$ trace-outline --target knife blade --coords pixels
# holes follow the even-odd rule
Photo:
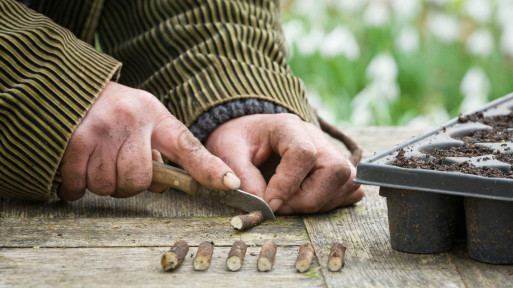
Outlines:
[[[261,211],[265,219],[277,220],[273,212],[265,200],[257,196],[241,190],[219,190],[210,188],[201,184],[192,178],[185,170],[174,167],[154,161],[153,162],[153,170],[152,179],[154,183],[162,184],[189,194],[194,196],[207,198],[217,202],[249,212],[256,211]]]

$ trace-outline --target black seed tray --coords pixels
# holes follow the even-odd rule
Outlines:
[[[464,145],[463,141],[457,138],[473,135],[477,132],[491,130],[491,127],[479,122],[469,122],[461,123],[455,118],[438,128],[360,162],[357,168],[356,183],[380,186],[380,195],[387,198],[389,225],[392,249],[413,253],[436,253],[448,250],[458,236],[466,236],[469,257],[482,262],[501,264],[513,264],[513,178],[505,177],[487,177],[462,173],[421,169],[404,168],[392,165],[401,153],[405,158],[431,159],[429,154],[436,149],[445,150]],[[499,161],[496,156],[513,153],[513,138],[507,141],[479,143],[474,145],[493,149],[494,153],[469,157],[446,157],[442,163],[458,163],[465,162],[480,168],[491,167],[502,171],[509,176],[512,168],[510,164]],[[467,116],[482,111],[484,118],[505,116],[513,112],[513,93],[492,102],[478,110],[466,114]],[[466,227],[462,227],[461,223],[466,223]]]

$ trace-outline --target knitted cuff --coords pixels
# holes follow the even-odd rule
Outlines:
[[[267,114],[286,113],[290,112],[286,108],[268,101],[256,99],[241,99],[228,102],[217,106],[211,109],[200,116],[197,121],[192,124],[189,128],[192,133],[202,142],[206,141],[210,133],[219,126],[231,119],[246,115],[259,114]]]

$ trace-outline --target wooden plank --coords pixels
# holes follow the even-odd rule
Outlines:
[[[391,127],[382,126],[378,127],[351,127],[343,128],[341,129],[363,148],[363,157],[368,157],[399,144],[417,135],[422,134],[428,130],[424,129],[403,127]]]
[[[204,241],[212,241],[217,245],[230,245],[236,240],[243,240],[249,245],[259,244],[265,239],[274,239],[278,245],[299,245],[309,241],[302,219],[298,217],[280,217],[275,221],[266,221],[260,225],[244,232],[239,232],[233,229],[229,223],[230,218],[83,218],[70,219],[66,218],[0,218],[0,247],[96,247],[145,246],[171,246],[177,239],[182,239],[192,244],[198,244]]]
[[[277,252],[274,268],[269,272],[257,272],[256,262],[260,247],[248,247],[247,255],[241,270],[237,272],[231,272],[226,269],[225,261],[230,247],[215,247],[211,265],[207,271],[194,271],[192,267],[192,258],[197,248],[191,248],[182,266],[175,271],[170,273],[162,272],[160,265],[160,257],[170,247],[109,248],[72,248],[40,249],[22,248],[0,249],[0,286],[33,287],[188,287],[266,287],[324,287],[325,283],[318,271],[319,264],[314,261],[313,266],[313,272],[302,274],[295,272],[294,262],[297,255],[297,246],[279,246]]]
[[[91,217],[202,217],[214,217],[231,216],[242,213],[241,211],[218,203],[214,203],[208,199],[196,198],[182,192],[171,190],[161,194],[146,192],[142,193],[133,197],[121,199],[117,198],[98,196],[88,191],[82,199],[72,202],[66,203],[55,198],[45,203],[4,199],[0,204],[0,211],[3,211],[5,217],[27,218],[39,217],[44,218],[68,218]]]
[[[365,187],[366,195],[363,201],[354,207],[339,209],[329,214],[309,216],[304,217],[305,224],[321,265],[325,266],[328,259],[330,245],[334,242],[340,242],[347,246],[345,267],[338,273],[330,273],[322,269],[328,287],[373,287],[377,286],[394,287],[439,287],[440,285],[452,287],[464,287],[464,284],[453,262],[447,253],[428,255],[409,254],[396,251],[390,248],[386,205],[384,199],[380,198],[376,187]]]
[[[466,246],[461,244],[451,250],[450,254],[452,259],[459,271],[465,283],[468,288],[479,287],[513,287],[513,265],[496,265],[481,263],[473,260],[468,257],[466,253]]]

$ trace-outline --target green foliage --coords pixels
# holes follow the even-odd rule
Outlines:
[[[478,67],[485,73],[490,83],[490,88],[486,96],[488,101],[501,97],[513,91],[513,61],[500,48],[500,40],[503,27],[497,24],[495,17],[484,23],[478,23],[466,16],[463,11],[464,0],[448,1],[446,5],[437,6],[421,1],[420,10],[415,18],[407,20],[396,18],[391,11],[391,20],[385,24],[374,28],[364,23],[361,10],[346,13],[340,9],[335,9],[329,2],[319,1],[320,5],[325,5],[325,13],[321,23],[314,23],[314,18],[304,13],[298,12],[295,6],[299,0],[284,3],[283,16],[285,26],[291,21],[299,21],[303,26],[305,36],[314,26],[321,26],[327,34],[340,24],[352,32],[359,46],[360,54],[356,60],[349,60],[345,55],[325,56],[318,49],[313,53],[302,53],[296,42],[292,41],[290,64],[293,72],[304,81],[309,90],[317,91],[321,97],[325,107],[335,114],[338,121],[351,122],[352,108],[351,104],[356,96],[369,85],[370,81],[366,74],[369,65],[376,56],[383,53],[391,55],[396,62],[398,73],[396,81],[400,88],[400,94],[398,99],[389,103],[390,119],[376,119],[366,124],[385,125],[406,125],[418,115],[427,115],[436,108],[443,108],[451,118],[459,113],[464,96],[461,91],[462,80],[471,67]],[[428,23],[430,16],[434,13],[442,13],[450,16],[457,20],[461,28],[459,38],[453,41],[442,41],[431,33]],[[478,28],[490,31],[493,36],[493,47],[486,56],[469,53],[466,45],[469,35]],[[409,53],[400,52],[395,41],[403,27],[412,27],[419,34],[418,49]],[[362,6],[363,11],[369,4]],[[494,3],[494,9],[498,9]],[[389,4],[388,9],[392,11]]]

